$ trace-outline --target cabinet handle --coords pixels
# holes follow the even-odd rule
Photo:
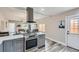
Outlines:
[[[69,31],[67,31],[67,34],[69,34]]]

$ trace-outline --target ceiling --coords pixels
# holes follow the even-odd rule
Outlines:
[[[56,15],[70,10],[77,8],[78,7],[32,7],[34,10],[34,19],[38,19],[46,17],[52,15]],[[26,10],[26,7],[16,7],[17,9],[22,10]]]
[[[38,19],[46,17],[52,15],[57,15],[57,14],[65,12],[73,9],[77,7],[33,7],[34,11],[34,19]],[[8,8],[0,8],[0,13],[4,14],[2,13],[4,13],[5,16],[7,16],[7,18],[13,18],[14,19],[15,18],[22,19],[26,19],[26,11],[25,13],[26,7],[16,7],[12,8],[6,7]],[[7,14],[8,14],[9,15],[7,15]],[[15,17],[13,17],[13,16],[14,16]]]
[[[35,14],[34,18],[37,19],[41,18],[52,15],[56,15],[70,10],[77,8],[75,7],[33,7],[34,11],[34,16]]]
[[[0,7],[0,19],[13,20],[15,20],[20,21],[26,19],[26,17],[25,10],[21,10],[16,8],[8,7]]]

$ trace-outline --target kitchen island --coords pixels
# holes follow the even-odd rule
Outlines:
[[[12,35],[8,36],[0,37],[0,52],[24,52],[25,50],[25,46],[24,48],[25,44],[25,40],[23,35]]]
[[[25,51],[29,51],[29,49],[31,49],[30,47],[29,49],[26,49],[28,46],[30,46],[30,44],[32,44],[32,46],[36,47],[37,49],[39,49],[45,46],[45,33],[42,33],[42,32],[37,32],[37,34],[35,35],[33,33],[32,35],[31,34],[24,33],[24,34],[18,34],[18,35],[9,35],[9,36],[0,37],[0,52],[25,52]],[[31,36],[30,36],[31,35]],[[33,42],[33,43],[32,43]],[[33,48],[33,47],[32,48]]]

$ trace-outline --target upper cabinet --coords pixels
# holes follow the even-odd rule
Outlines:
[[[2,32],[6,32],[7,30],[8,21],[6,20],[0,20],[0,31]]]

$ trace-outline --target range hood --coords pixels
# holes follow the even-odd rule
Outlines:
[[[37,22],[33,21],[33,8],[29,7],[26,8],[27,16],[27,22],[30,23],[35,23]]]

